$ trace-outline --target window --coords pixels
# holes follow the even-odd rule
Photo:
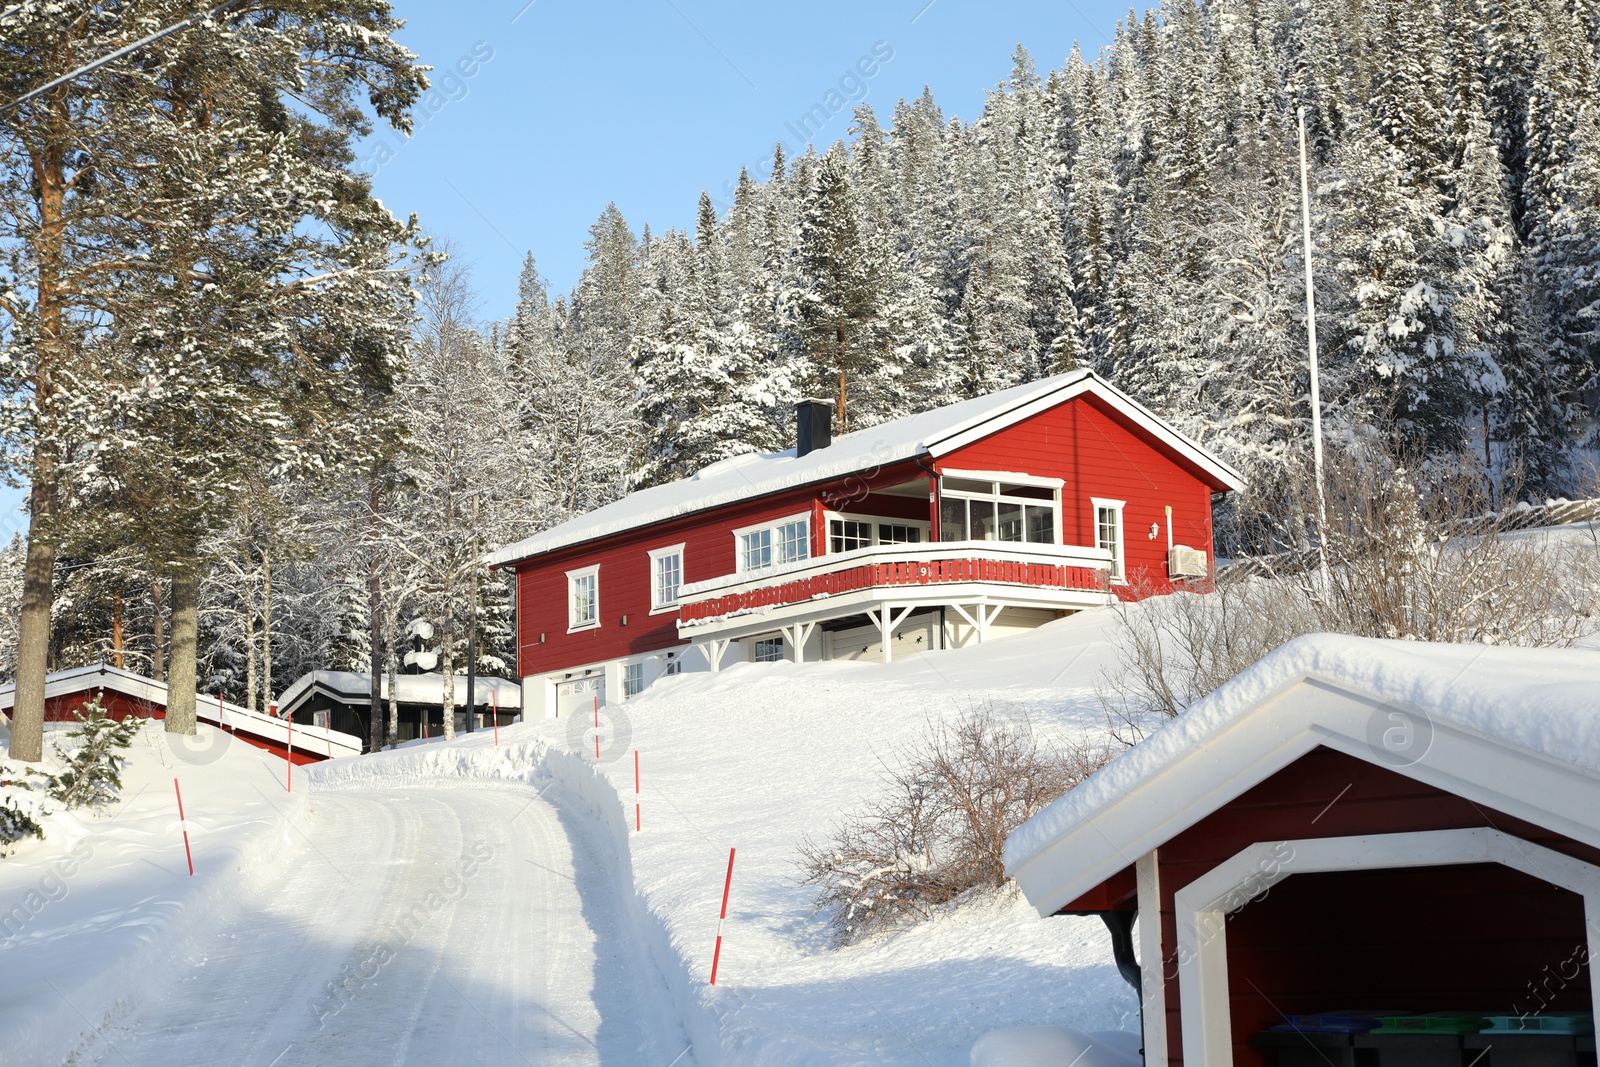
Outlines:
[[[784,650],[782,636],[773,638],[760,638],[754,642],[752,658],[753,662],[780,662],[784,660]]]
[[[652,571],[651,590],[653,611],[669,610],[678,604],[679,590],[683,580],[683,544],[649,551]]]
[[[1058,483],[1040,484],[999,480],[989,481],[968,477],[942,478],[940,497],[940,541],[988,540],[1056,544]]]
[[[595,627],[599,626],[598,603],[598,565],[581,570],[568,572],[569,584],[569,631]]]
[[[623,668],[622,685],[624,699],[634,696],[645,688],[644,671],[644,664],[639,662],[625,664]]]
[[[682,660],[674,656],[670,656],[666,661],[664,671],[665,676],[674,676],[682,673]]]
[[[1111,552],[1112,558],[1111,577],[1118,582],[1125,579],[1124,560],[1123,511],[1126,502],[1095,498],[1091,501],[1094,506],[1096,546]]]
[[[829,523],[829,552],[836,553],[869,547],[872,543],[872,522],[846,519],[831,519]]]
[[[753,572],[809,558],[810,525],[807,516],[797,516],[771,524],[734,531],[737,540],[739,571],[743,573]]]
[[[913,525],[879,523],[878,528],[878,544],[896,544],[921,543],[923,537],[921,527]]]

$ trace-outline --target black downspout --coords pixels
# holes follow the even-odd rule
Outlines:
[[[1142,1044],[1145,1028],[1142,980],[1142,970],[1135,957],[1132,933],[1133,925],[1138,916],[1137,911],[1126,910],[1122,911],[1102,911],[1097,913],[1108,929],[1111,938],[1114,958],[1119,973],[1134,989],[1139,1003],[1141,1048],[1140,1053],[1143,1058]]]

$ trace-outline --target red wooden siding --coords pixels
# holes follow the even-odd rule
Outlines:
[[[737,565],[734,530],[804,512],[812,517],[812,553],[822,555],[824,531],[820,519],[825,500],[830,509],[845,510],[895,498],[872,495],[871,489],[900,484],[923,475],[913,463],[780,493],[688,516],[598,542],[574,546],[517,565],[520,672],[526,676],[683,645],[677,635],[675,610],[650,615],[652,577],[649,550],[684,543],[684,583],[698,582],[734,573]],[[567,571],[599,564],[599,627],[568,634]],[[927,517],[925,500],[918,515]],[[629,625],[620,625],[625,614]]]
[[[1263,1058],[1243,1042],[1277,1013],[1355,1008],[1511,1010],[1515,1001],[1529,1002],[1528,985],[1569,958],[1583,928],[1582,909],[1573,895],[1504,868],[1477,866],[1290,876],[1230,918],[1227,930],[1237,1065],[1262,1066]],[[1158,848],[1163,944],[1176,946],[1175,895],[1179,889],[1254,842],[1489,826],[1592,863],[1600,863],[1600,851],[1359,759],[1319,747]],[[1177,961],[1174,951],[1164,960],[1169,1064],[1183,1063]],[[1563,993],[1561,1003],[1579,1005],[1588,994],[1587,971]]]
[[[164,718],[166,706],[136,699],[118,692],[107,690],[103,692],[101,705],[108,717],[119,722],[130,716],[138,718]],[[48,698],[45,704],[45,721],[75,722],[77,714],[94,698],[96,689],[92,685],[81,690]]]
[[[1173,507],[1173,542],[1212,553],[1211,486],[1152,437],[1092,396],[1080,396],[938,459],[936,469],[1007,471],[1062,479],[1063,541],[1072,545],[1095,545],[1093,497],[1124,500],[1125,568],[1131,585],[1145,577],[1157,592],[1169,591],[1165,507]],[[1148,536],[1152,522],[1162,527],[1153,540]]]

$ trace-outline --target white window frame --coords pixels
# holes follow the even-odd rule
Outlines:
[[[620,668],[620,688],[623,701],[627,700],[644,692],[650,683],[645,660],[623,661]],[[628,678],[629,672],[637,670],[639,683],[638,688],[630,692]]]
[[[813,558],[812,545],[814,531],[812,527],[812,513],[808,511],[782,517],[772,520],[735,529],[732,532],[735,554],[736,574],[755,574],[775,569],[787,563],[800,562],[796,560],[783,561],[779,559],[780,548],[782,543],[781,528],[796,522],[802,522],[806,524],[805,544],[807,553],[804,559]],[[752,569],[746,567],[743,539],[745,535],[767,531],[771,536],[771,549],[773,562],[764,567]]]
[[[785,662],[787,658],[784,639],[781,635],[776,636],[764,635],[752,639],[750,647],[751,662],[759,663]],[[778,652],[777,658],[760,658],[760,649],[763,644],[771,646],[775,641]]]
[[[572,633],[600,628],[600,594],[598,578],[601,565],[597,564],[588,567],[566,571],[568,589],[567,596],[569,627],[567,632]],[[592,619],[580,622],[576,617],[575,582],[589,578],[593,578]]]
[[[1007,472],[962,470],[951,469],[939,471],[939,505],[942,513],[943,499],[947,496],[952,499],[987,499],[995,502],[997,507],[1000,500],[1037,505],[1044,503],[1038,499],[1006,497],[998,491],[1000,483],[1052,489],[1051,505],[1053,509],[1053,544],[1064,545],[1063,508],[1062,490],[1065,484],[1064,479]],[[964,489],[945,489],[946,479],[959,479],[990,482],[992,487],[988,496]],[[1029,544],[1033,542],[1024,541],[1011,543]]]
[[[861,513],[849,513],[827,510],[823,511],[823,541],[824,555],[833,554],[831,542],[831,523],[836,520],[867,523],[870,527],[871,546],[882,544],[879,538],[878,526],[884,523],[918,528],[922,535],[922,543],[929,543],[931,536],[931,523],[926,520],[907,519],[884,516],[877,516]]]
[[[651,615],[678,610],[679,598],[675,597],[670,601],[664,601],[659,598],[660,591],[659,568],[662,561],[673,556],[678,556],[678,588],[680,592],[685,581],[684,568],[684,556],[685,542],[648,551],[650,566]]]
[[[1125,561],[1126,533],[1124,515],[1126,501],[1094,497],[1091,501],[1091,528],[1094,548],[1102,547],[1100,541],[1100,511],[1104,509],[1114,511],[1116,518],[1116,546],[1113,555],[1113,566],[1110,580],[1120,585],[1127,582]]]

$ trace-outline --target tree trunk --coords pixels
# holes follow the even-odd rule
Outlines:
[[[391,745],[398,743],[398,679],[399,657],[393,632],[397,626],[391,624],[386,644],[387,656],[388,690],[388,736]]]
[[[270,558],[267,550],[264,546],[262,550],[263,584],[262,624],[262,698],[269,714],[275,710],[275,692],[273,687],[272,666],[272,583]]]
[[[41,532],[54,515],[54,488],[36,477],[30,490],[30,525],[24,572],[16,671],[15,696],[9,746],[10,758],[23,762],[39,762],[42,758],[44,707],[51,624],[50,620],[56,545],[53,537]],[[36,470],[48,464],[36,464]]]
[[[123,598],[120,592],[113,595],[112,634],[112,665],[117,669],[123,669],[124,665],[123,647],[124,643],[123,608]]]
[[[258,688],[256,646],[256,616],[252,605],[247,604],[244,612],[246,676],[246,688],[245,707],[252,712],[258,711],[257,698]]]
[[[172,577],[172,651],[168,687],[168,701],[165,722],[165,732],[192,735],[196,733],[196,662],[199,577],[195,570],[175,571]]]
[[[447,621],[441,636],[441,657],[443,731],[446,741],[454,739],[454,677],[453,632]]]
[[[370,675],[369,680],[369,713],[370,751],[376,751],[383,746],[381,694],[381,681],[383,669],[381,631],[381,586],[378,557],[375,551],[369,558],[368,574]]]
[[[50,638],[54,567],[57,547],[55,529],[57,476],[56,455],[51,444],[40,439],[46,435],[58,392],[56,381],[66,357],[66,341],[63,333],[66,158],[74,143],[65,128],[67,107],[51,108],[49,137],[42,151],[33,158],[39,210],[36,244],[39,273],[35,302],[38,337],[37,363],[32,374],[34,417],[39,428],[34,438],[29,498],[30,522],[22,593],[9,755],[22,763],[42,760],[43,721]]]
[[[159,578],[151,581],[152,615],[152,635],[153,647],[151,660],[152,664],[152,678],[157,681],[165,681],[166,664],[165,647],[166,638],[161,583]]]

